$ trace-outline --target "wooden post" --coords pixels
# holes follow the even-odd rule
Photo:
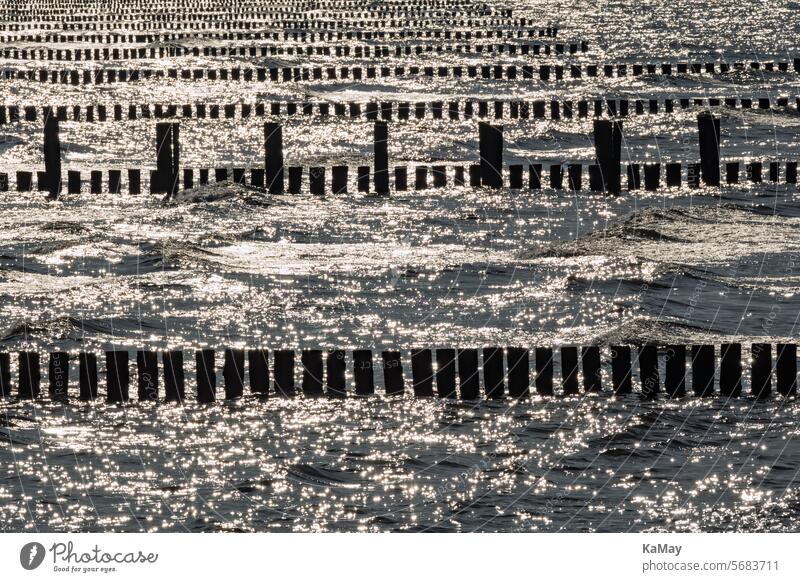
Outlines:
[[[441,398],[456,398],[456,350],[451,348],[436,349],[436,360],[437,364],[436,377],[437,395]]]
[[[138,399],[141,401],[158,401],[158,365],[157,352],[149,350],[137,350],[137,373]]]
[[[714,345],[692,345],[692,384],[694,395],[701,397],[710,397],[714,395],[715,355]]]
[[[686,392],[685,384],[686,372],[686,347],[682,345],[672,345],[667,347],[665,359],[665,387],[668,398],[677,398],[685,396]]]
[[[295,395],[294,372],[294,365],[295,355],[294,350],[283,349],[274,351],[274,377],[275,391],[278,396],[290,397]]]
[[[797,355],[796,344],[778,344],[777,348],[776,371],[777,389],[780,394],[785,397],[791,397],[796,395],[797,391]]]
[[[68,400],[69,369],[69,353],[62,351],[58,351],[50,353],[49,370],[49,393],[52,400],[59,401],[64,401]]]
[[[541,189],[541,182],[542,164],[529,164],[528,183],[528,188],[532,190],[537,190]]]
[[[460,397],[464,400],[477,400],[480,396],[480,381],[479,374],[478,349],[467,348],[458,350],[458,370]]]
[[[537,347],[535,350],[535,365],[536,373],[535,382],[536,390],[539,395],[550,396],[554,395],[553,382],[554,373],[553,364],[553,359],[554,353],[552,348],[546,347]]]
[[[771,394],[772,358],[771,344],[767,343],[754,343],[751,347],[751,357],[752,361],[751,374],[751,384],[752,394],[759,399],[767,398]]]
[[[632,373],[631,350],[630,346],[611,346],[612,382],[614,394],[628,394],[632,392]]]
[[[739,162],[726,162],[726,180],[727,184],[737,184],[739,181],[740,167]]]
[[[652,399],[656,397],[660,390],[660,382],[658,362],[658,350],[656,345],[642,345],[639,351],[639,366],[641,386],[641,397],[647,399]]]
[[[561,349],[561,367],[563,395],[567,396],[579,394],[579,354],[577,346],[563,346]]]
[[[513,398],[528,398],[530,395],[530,375],[529,350],[524,348],[514,347],[509,347],[506,351],[506,358],[509,394]],[[476,374],[477,372],[477,351],[475,356]]]
[[[648,191],[657,191],[660,185],[660,163],[650,163],[644,165],[644,169],[645,189]]]
[[[185,399],[185,380],[183,364],[183,352],[180,350],[172,350],[163,352],[162,357],[162,366],[164,370],[165,397],[167,401],[171,402],[176,401],[182,403]]]
[[[621,176],[620,171],[622,135],[622,121],[595,119],[593,123],[594,127],[595,152],[597,163],[600,167],[604,191],[618,195],[621,191]]]
[[[197,401],[203,403],[210,403],[216,401],[216,382],[215,351],[212,349],[202,349],[195,351],[197,394]]]
[[[326,392],[329,397],[342,397],[346,396],[347,389],[346,384],[346,354],[344,350],[332,350],[327,353],[326,360]]]
[[[353,362],[355,391],[356,395],[370,395],[374,394],[374,380],[372,350],[353,350]]]
[[[399,395],[404,393],[404,385],[402,368],[401,355],[399,351],[382,351],[385,390],[387,395]]]
[[[302,381],[302,391],[304,396],[323,396],[323,366],[322,351],[317,349],[305,349],[301,351]],[[276,370],[276,379],[279,376]]]
[[[388,124],[384,121],[377,121],[374,125],[373,141],[374,147],[374,184],[376,193],[381,194],[389,194],[389,168],[388,145]]]
[[[166,193],[168,198],[175,196],[178,192],[180,147],[179,142],[179,123],[164,122],[156,124],[156,152],[157,166],[155,182],[151,187],[153,193]]]
[[[309,189],[311,194],[316,195],[325,195],[325,167],[311,167],[309,170]]]
[[[45,109],[44,132],[44,158],[48,197],[55,200],[59,195],[61,190],[61,149],[59,133],[59,122],[53,110],[49,107]]]
[[[284,162],[283,151],[282,128],[281,124],[274,122],[268,122],[264,124],[265,144],[265,181],[268,192],[274,194],[279,194],[284,192]]]
[[[741,343],[722,343],[720,350],[720,373],[719,377],[720,391],[721,395],[727,397],[737,397],[741,395],[742,387]]]
[[[503,349],[498,347],[489,347],[483,349],[483,359],[484,385],[486,398],[491,399],[499,399],[504,397],[505,389],[503,362]]]
[[[260,396],[266,397],[269,393],[269,363],[268,350],[264,349],[252,349],[248,351],[248,358],[249,380],[251,392]]]
[[[129,358],[127,350],[113,350],[106,352],[107,401],[115,403],[128,401],[129,397],[129,371],[128,366]]]
[[[10,354],[7,352],[0,352],[0,398],[7,398],[11,396],[12,392],[11,377]]]
[[[433,377],[432,354],[430,349],[414,349],[411,353],[413,387],[415,397],[428,397],[433,396]]]
[[[704,184],[717,187],[720,185],[720,120],[709,112],[701,112],[697,117],[699,136],[699,142],[701,165],[701,176]]]
[[[502,167],[503,145],[503,126],[497,126],[484,122],[479,122],[479,141],[481,182],[482,186],[498,189],[502,187]]]
[[[584,346],[581,355],[583,374],[584,390],[587,392],[602,392],[602,369],[600,351],[599,346]]]
[[[223,375],[225,386],[225,399],[233,399],[242,397],[244,393],[244,377],[245,353],[243,349],[235,348],[229,348],[224,351],[224,360]]]
[[[38,397],[40,389],[40,382],[41,376],[39,358],[39,352],[23,351],[19,353],[18,383],[18,394],[20,399],[34,399]]]
[[[97,398],[98,392],[98,371],[96,354],[88,352],[81,352],[79,355],[79,396],[80,400],[93,400]]]

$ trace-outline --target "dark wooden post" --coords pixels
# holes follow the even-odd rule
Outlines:
[[[282,127],[279,123],[273,122],[268,122],[264,124],[265,141],[265,181],[268,192],[275,194],[283,193],[284,189],[284,165],[282,131]]]
[[[694,395],[702,397],[709,397],[714,395],[715,357],[714,345],[692,345],[692,384]]]
[[[387,395],[396,395],[403,394],[404,390],[404,385],[401,356],[400,351],[382,351],[385,390]]]
[[[323,364],[322,351],[318,349],[302,349],[301,354],[302,378],[302,392],[304,396],[319,396],[323,395]],[[276,370],[276,380],[278,375]]]
[[[461,399],[468,400],[474,400],[479,398],[480,394],[479,361],[477,349],[467,348],[458,350],[458,371],[460,395]]]
[[[667,347],[665,359],[665,387],[668,398],[677,398],[685,396],[686,392],[686,347],[682,345],[672,345]]]
[[[106,353],[107,402],[126,402],[129,398],[129,371],[128,367],[129,357],[127,350],[113,350]]]
[[[346,352],[343,350],[332,350],[327,353],[326,360],[326,392],[329,397],[345,397],[347,392],[346,379]]]
[[[269,358],[267,349],[252,349],[248,351],[249,381],[251,392],[260,396],[265,397],[269,395]]]
[[[535,383],[537,394],[545,396],[550,396],[554,394],[553,385],[553,379],[554,375],[553,360],[554,353],[552,348],[546,347],[537,347],[535,350],[535,366],[536,372]]]
[[[601,172],[604,192],[619,194],[621,190],[621,165],[622,121],[616,121],[596,119],[593,123],[594,129],[595,155]]]
[[[158,361],[156,352],[149,350],[137,350],[137,373],[138,395],[139,400],[148,401],[156,401],[158,398]]]
[[[389,167],[388,144],[388,124],[384,121],[377,121],[374,125],[374,133],[373,137],[374,151],[374,184],[376,193],[381,194],[389,194]]]
[[[484,383],[486,398],[491,399],[498,399],[504,397],[505,389],[503,362],[503,349],[498,347],[489,347],[483,349],[483,361]]]
[[[203,403],[210,403],[216,401],[216,382],[215,351],[212,349],[202,349],[195,352],[197,395],[197,401]]]
[[[587,392],[598,392],[602,391],[602,369],[600,351],[599,346],[584,346],[582,350],[581,358],[582,362],[584,389]]]
[[[237,348],[230,348],[225,350],[224,355],[223,377],[225,384],[225,399],[234,399],[243,396],[244,392],[244,377],[245,353],[243,349]]]
[[[701,112],[697,117],[699,136],[699,142],[701,165],[701,176],[704,184],[717,187],[720,185],[720,119],[709,112]]]
[[[722,343],[720,350],[720,374],[719,378],[720,388],[720,395],[728,397],[737,397],[741,395],[742,385],[741,344],[737,343]]]
[[[530,357],[528,349],[516,347],[509,347],[506,351],[507,374],[508,378],[509,395],[513,398],[528,398],[530,395]],[[476,372],[477,374],[477,352],[475,353]]]
[[[61,149],[59,133],[59,121],[52,108],[45,108],[44,133],[44,153],[45,171],[47,178],[47,185],[48,195],[50,199],[55,199],[59,196],[61,189]]]
[[[496,189],[502,187],[502,167],[503,145],[503,126],[496,126],[483,122],[479,122],[479,143],[481,185]]]
[[[171,401],[183,402],[185,399],[185,380],[183,364],[183,352],[180,350],[171,350],[162,353],[162,366],[164,370],[165,397],[167,401]]]
[[[654,345],[642,345],[639,351],[639,366],[641,386],[641,396],[645,399],[652,399],[656,397],[660,390],[660,382],[658,360],[658,348]]]
[[[563,346],[561,349],[561,363],[562,385],[563,395],[567,396],[579,394],[579,354],[578,347],[574,346]]]
[[[428,397],[433,396],[433,377],[432,354],[430,349],[415,349],[411,351],[412,369],[412,374],[414,394],[417,397]]]
[[[370,395],[374,394],[374,377],[372,351],[364,349],[362,350],[353,350],[353,363],[355,391],[356,395]]]
[[[456,398],[456,350],[451,348],[436,349],[436,355],[437,369],[435,374],[437,391],[438,396],[442,398]]]
[[[157,169],[155,175],[155,183],[150,189],[155,193],[166,193],[170,198],[178,193],[180,148],[179,141],[179,124],[166,122],[156,124],[156,149]]]

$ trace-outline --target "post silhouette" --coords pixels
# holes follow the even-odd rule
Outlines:
[[[384,380],[386,395],[402,394],[404,391],[404,385],[401,355],[399,351],[383,351],[382,355],[384,374]]]
[[[277,194],[283,193],[284,189],[284,165],[282,131],[282,127],[279,123],[273,122],[268,122],[264,124],[265,141],[265,182],[268,193]]]
[[[480,177],[482,186],[493,188],[502,188],[502,166],[503,144],[503,126],[495,126],[481,121],[479,128]]]
[[[374,125],[374,134],[373,138],[374,148],[374,184],[376,193],[381,194],[389,194],[389,177],[388,138],[388,124],[384,121],[377,121]]]
[[[578,347],[574,346],[563,346],[561,349],[561,366],[563,395],[567,396],[579,394],[579,354]]]
[[[330,397],[345,397],[347,393],[346,378],[346,354],[344,350],[332,350],[327,352],[325,359],[326,371],[325,392]]]
[[[459,381],[460,397],[465,400],[471,400],[478,399],[480,395],[479,358],[478,349],[467,349],[458,349],[457,360],[457,369]]]
[[[48,197],[55,200],[59,195],[61,190],[61,149],[59,133],[59,122],[57,117],[52,109],[47,108],[45,112],[44,131],[44,144],[43,148]]]
[[[720,395],[726,397],[737,397],[741,395],[742,389],[742,359],[741,344],[737,343],[723,343],[720,348],[720,366],[719,377]]]
[[[594,131],[595,155],[600,169],[604,192],[619,194],[621,190],[621,176],[620,172],[622,133],[622,121],[596,119],[593,123]]]
[[[150,187],[153,193],[165,193],[167,199],[176,195],[178,190],[179,176],[179,159],[180,155],[179,136],[179,123],[157,123],[156,128],[156,147],[157,167],[155,175],[155,183]]]
[[[529,350],[525,348],[514,347],[510,347],[506,349],[507,371],[509,395],[513,398],[528,398],[530,395],[530,379]],[[477,353],[475,360],[477,367]]]
[[[697,116],[701,165],[701,177],[704,184],[710,186],[720,186],[720,119],[709,112],[702,112]]]
[[[456,350],[452,348],[440,348],[435,351],[437,367],[435,374],[437,391],[438,396],[444,398],[456,398]]]

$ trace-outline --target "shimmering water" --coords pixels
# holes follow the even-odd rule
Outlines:
[[[672,189],[617,197],[449,188],[374,198],[352,193],[339,196],[269,196],[234,186],[211,186],[193,191],[166,207],[157,196],[82,195],[47,203],[39,193],[0,195],[0,324],[4,349],[229,346],[372,348],[595,343],[774,341],[797,338],[799,214],[796,189],[766,183],[713,190]],[[4,403],[0,417],[0,517],[6,530],[391,530],[461,531],[794,530],[798,504],[795,402],[709,399],[650,403],[599,396],[518,403],[445,403],[380,397],[368,400],[250,400],[206,406]],[[425,78],[285,84],[157,81],[87,87],[0,80],[7,105],[230,102],[276,99],[429,101],[459,98],[730,97],[795,96],[797,74],[747,71],[715,76],[572,79],[559,83]],[[798,43],[797,4],[719,1],[707,4],[618,1],[515,3],[515,13],[560,25],[560,41],[587,40],[591,51],[573,58],[587,63],[793,59]],[[154,121],[62,123],[65,169],[153,168]],[[368,165],[371,160],[371,126],[367,121],[297,117],[284,125],[287,165]],[[797,160],[798,116],[795,108],[767,111],[721,110],[723,158]],[[261,120],[182,120],[182,160],[190,167],[258,165],[263,155]],[[593,158],[590,120],[504,120],[507,162],[588,162]],[[391,164],[477,161],[477,121],[425,120],[390,124]],[[625,119],[626,159],[641,161],[695,160],[697,108]],[[37,123],[0,126],[0,172],[41,168],[41,130]],[[159,62],[135,60],[130,66],[206,66],[210,58],[181,57]],[[480,64],[477,55],[418,58],[422,64]],[[324,66],[323,57],[285,57],[279,62]],[[522,64],[535,57],[505,56],[493,62]],[[276,59],[222,58],[259,66]],[[340,66],[366,61],[328,56]],[[9,60],[3,66],[42,65]],[[188,46],[229,41],[185,41]],[[388,66],[413,64],[391,57]]]

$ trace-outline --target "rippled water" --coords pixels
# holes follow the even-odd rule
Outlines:
[[[156,196],[79,195],[47,203],[40,194],[3,193],[0,197],[0,324],[3,348],[79,349],[248,346],[350,348],[698,342],[790,340],[797,337],[800,225],[796,188],[767,183],[710,190],[675,189],[610,197],[588,194],[445,188],[390,196],[269,196],[229,185],[203,187],[164,207]],[[250,399],[207,406],[3,403],[0,419],[0,516],[5,530],[390,530],[461,531],[794,530],[798,508],[796,402],[710,399],[651,403],[593,395],[578,399],[463,403],[400,399],[258,401]],[[263,100],[418,101],[465,99],[732,97],[795,96],[797,73],[746,71],[715,76],[572,79],[554,85],[532,80],[413,79],[274,84],[158,80],[89,88],[0,80],[6,105],[231,102]],[[588,40],[590,51],[573,58],[585,63],[794,59],[798,41],[797,3],[713,2],[625,2],[516,2],[514,13],[558,24],[560,41]],[[63,167],[83,170],[154,166],[152,120],[62,124]],[[371,125],[367,120],[298,118],[284,124],[287,165],[368,165],[371,161]],[[793,107],[766,111],[721,110],[723,159],[798,159],[798,114]],[[258,165],[263,155],[261,120],[182,120],[182,161],[189,167]],[[590,162],[593,156],[590,120],[505,120],[506,162]],[[391,122],[391,164],[477,161],[477,120]],[[625,119],[626,161],[695,161],[697,108]],[[0,126],[0,172],[42,168],[41,129],[36,123]],[[130,66],[202,66],[238,60],[257,66],[278,62],[324,65],[323,56],[273,59],[179,57],[159,63],[136,60]],[[423,57],[414,64],[479,64],[479,56]],[[490,61],[521,64],[534,57],[505,57]],[[334,56],[337,66],[367,62]],[[411,64],[391,57],[389,66]],[[2,66],[28,65],[11,59]]]

